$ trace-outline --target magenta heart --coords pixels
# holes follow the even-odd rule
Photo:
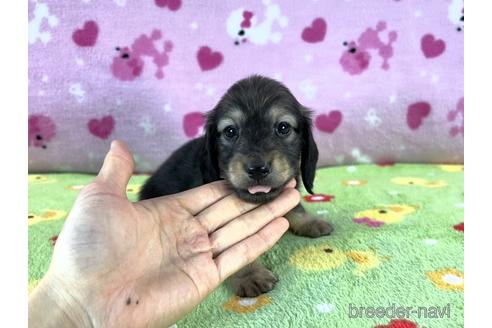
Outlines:
[[[430,34],[427,34],[422,37],[421,42],[421,48],[423,53],[426,58],[434,58],[440,56],[445,50],[446,46],[444,41],[440,39],[435,39],[434,35]]]
[[[221,63],[223,59],[223,55],[219,52],[218,51],[214,52],[210,47],[206,46],[202,46],[198,51],[197,54],[197,58],[199,65],[203,72],[204,71],[211,70],[219,66]]]
[[[412,104],[408,107],[407,114],[407,123],[410,129],[415,130],[419,128],[421,126],[423,119],[429,115],[431,111],[431,107],[429,103],[425,102],[417,102]]]
[[[327,28],[327,24],[323,18],[318,18],[314,19],[310,26],[305,28],[304,29],[301,36],[304,41],[310,43],[315,43],[323,41],[326,33]]]
[[[167,6],[171,11],[177,11],[181,6],[181,0],[155,0],[155,4],[159,7],[163,8]]]
[[[90,47],[95,45],[97,38],[99,30],[97,23],[91,20],[85,22],[82,29],[78,29],[73,32],[72,37],[73,41],[79,46],[84,47]]]
[[[91,134],[92,134],[102,139],[107,139],[112,132],[115,125],[115,122],[112,116],[104,116],[103,118],[99,119],[91,119],[88,123],[88,128]]]
[[[337,128],[340,124],[342,120],[342,114],[341,112],[337,110],[332,110],[328,115],[324,114],[317,116],[315,120],[315,126],[321,131],[329,133],[333,133]]]
[[[205,118],[203,114],[199,112],[193,112],[185,115],[183,119],[183,128],[186,136],[191,137],[189,138],[194,137],[199,133],[199,129],[205,124]]]

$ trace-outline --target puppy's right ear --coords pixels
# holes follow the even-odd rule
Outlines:
[[[304,186],[307,191],[311,194],[313,194],[313,186],[316,170],[316,166],[318,159],[318,151],[317,146],[313,137],[312,128],[311,111],[306,108],[303,108],[303,115],[304,121],[302,135],[302,140],[303,142],[301,154],[301,173]]]
[[[220,179],[220,172],[218,162],[218,157],[217,142],[218,134],[217,130],[216,125],[215,115],[211,112],[206,115],[207,121],[205,127],[205,133],[203,147],[202,161],[200,164],[200,168],[203,178],[206,183],[212,182]]]

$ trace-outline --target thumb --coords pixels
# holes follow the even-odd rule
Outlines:
[[[134,165],[133,157],[125,143],[118,140],[112,141],[110,149],[106,156],[103,164],[96,179],[97,181],[105,184],[112,192],[126,196],[126,188],[130,178],[132,176]]]

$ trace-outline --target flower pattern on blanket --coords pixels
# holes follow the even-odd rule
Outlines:
[[[458,270],[450,268],[445,268],[447,269],[443,269],[427,273],[428,277],[435,286],[441,289],[455,291],[464,291],[464,274]]]
[[[56,179],[52,177],[47,175],[31,174],[28,177],[28,183],[31,184],[41,184],[54,183],[58,181]]]
[[[224,309],[233,312],[241,313],[241,314],[254,312],[258,309],[262,307],[271,303],[271,298],[266,295],[261,295],[254,298],[241,298],[237,296],[234,296],[227,302],[223,305]]]
[[[382,262],[389,259],[388,257],[382,257],[374,250],[354,250],[344,251],[323,242],[322,244],[307,246],[293,253],[290,257],[290,264],[302,270],[310,271],[331,270],[336,269],[343,266],[350,261],[356,266],[352,273],[357,276],[364,276],[365,273],[380,266]]]
[[[332,223],[335,229],[331,236],[318,239],[304,238],[288,233],[258,260],[278,277],[279,281],[271,292],[255,298],[241,298],[234,295],[227,283],[219,287],[199,306],[171,327],[193,327],[203,325],[204,320],[213,327],[231,326],[238,327],[250,327],[252,322],[263,322],[266,326],[337,327],[372,327],[413,328],[428,325],[429,321],[413,317],[414,321],[371,318],[348,320],[346,310],[348,303],[373,305],[376,296],[383,304],[412,306],[404,300],[426,299],[430,305],[451,303],[451,317],[432,321],[432,327],[439,328],[462,326],[464,278],[463,259],[464,236],[463,183],[464,167],[460,165],[409,165],[398,163],[389,165],[387,161],[374,165],[342,166],[316,171],[315,196],[303,192],[302,203],[309,213],[316,214]],[[47,270],[65,218],[81,189],[92,181],[95,175],[77,174],[43,174],[28,175],[29,201],[29,291],[35,287]],[[421,177],[425,182],[446,180],[447,188],[428,188],[405,184],[395,184],[391,180],[395,178]],[[149,175],[138,174],[131,177],[126,190],[129,201],[137,201],[137,192]],[[346,218],[367,217],[359,224],[351,224]],[[378,230],[370,228],[371,223],[377,225],[383,223]]]
[[[404,205],[400,204],[394,204],[390,205],[385,205],[372,209],[361,211],[356,213],[354,219],[353,217],[353,222],[360,224],[367,225],[368,227],[375,228],[379,227],[385,224],[393,224],[402,222],[406,216],[415,212],[416,208],[415,206]]]
[[[398,177],[396,178],[390,179],[392,183],[400,185],[415,186],[427,188],[439,188],[446,187],[447,185],[446,181],[442,180],[430,180],[422,178],[416,177]]]
[[[45,222],[54,220],[58,220],[64,218],[67,214],[67,212],[63,210],[54,210],[48,209],[50,210],[46,210],[41,213],[28,213],[28,224],[29,226],[40,223],[41,222]]]

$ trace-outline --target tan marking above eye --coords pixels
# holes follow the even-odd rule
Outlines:
[[[271,115],[272,121],[276,124],[280,123],[281,122],[285,122],[289,123],[292,127],[297,128],[298,125],[295,116],[291,114],[291,112],[284,108],[280,107],[272,107],[269,112],[270,117]]]
[[[284,115],[280,117],[277,122],[278,122],[277,124],[281,122],[286,122],[290,124],[293,128],[297,128],[297,122],[294,116],[290,115]]]
[[[224,118],[220,120],[219,121],[217,125],[217,130],[218,132],[222,132],[225,128],[232,125],[232,126],[236,126],[235,121],[230,118]]]
[[[233,108],[228,110],[224,114],[218,121],[217,126],[217,131],[222,132],[226,127],[230,125],[237,126],[243,121],[244,121],[245,117],[244,113],[239,109],[237,108]]]

